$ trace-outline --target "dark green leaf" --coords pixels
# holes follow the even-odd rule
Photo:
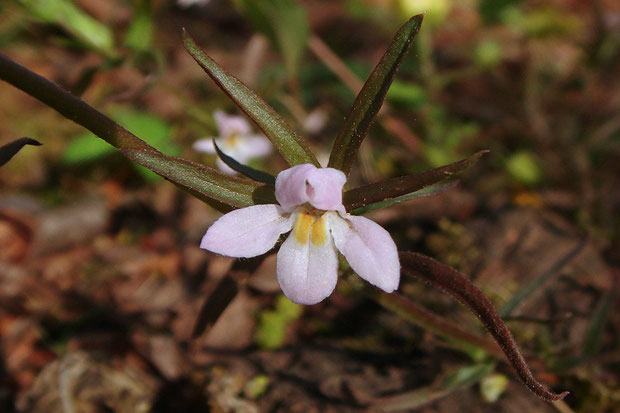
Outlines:
[[[26,145],[30,145],[39,146],[43,144],[31,138],[23,137],[4,145],[0,149],[0,166],[5,164],[18,152]]]
[[[366,135],[384,101],[385,97],[399,66],[409,49],[421,26],[423,15],[416,15],[402,26],[395,36],[390,46],[373,71],[358,95],[350,111],[340,132],[336,138],[330,157],[328,167],[339,169],[348,174],[356,157],[358,149]]]
[[[228,176],[214,169],[183,159],[166,155],[160,152],[148,150],[131,150],[121,149],[122,153],[133,161],[166,178],[184,188],[210,199],[238,208],[267,203],[275,203],[274,188],[254,181]]]
[[[291,165],[309,163],[320,166],[315,157],[301,139],[285,121],[264,101],[238,79],[225,71],[199,48],[190,36],[184,31],[184,39],[185,47],[196,61],[217,84],[237,105],[243,111],[250,117],[271,141],[287,162]]]
[[[242,164],[238,162],[234,159],[221,151],[216,142],[213,138],[213,144],[217,154],[224,163],[232,169],[256,181],[271,185],[275,185],[275,177],[267,173],[263,172]]]
[[[449,294],[466,306],[474,313],[497,342],[522,381],[532,392],[547,401],[553,401],[563,399],[569,392],[564,392],[559,394],[550,392],[536,380],[523,357],[515,340],[491,302],[478,287],[465,276],[454,269],[431,258],[420,254],[402,251],[399,255],[403,271],[406,274],[420,279]]]
[[[363,186],[347,191],[343,194],[343,203],[348,212],[353,210],[366,206],[410,194],[419,190],[447,179],[453,178],[458,174],[477,162],[480,157],[489,151],[484,150],[477,153],[466,159],[447,165],[424,172],[419,174],[389,179],[384,181]]]

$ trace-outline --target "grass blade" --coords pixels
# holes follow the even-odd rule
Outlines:
[[[587,238],[584,238],[579,241],[578,244],[540,276],[535,278],[520,290],[515,293],[514,295],[499,311],[500,317],[505,317],[510,316],[517,307],[533,293],[537,291],[547,282],[561,271],[563,267],[571,261],[582,251],[586,244]]]

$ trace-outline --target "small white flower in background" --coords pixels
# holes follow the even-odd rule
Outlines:
[[[177,0],[177,5],[182,8],[188,8],[195,5],[202,6],[203,6],[207,4],[212,0]]]
[[[236,160],[238,162],[244,164],[250,159],[262,157],[268,155],[272,149],[271,143],[261,134],[253,134],[249,122],[244,118],[240,116],[230,116],[222,111],[215,111],[214,117],[218,130],[219,136],[214,139],[222,152]],[[200,152],[209,153],[216,153],[212,138],[205,138],[197,141],[193,144],[193,149]],[[218,158],[216,163],[219,169],[228,174],[236,174],[236,172]]]
[[[327,122],[328,118],[326,111],[321,108],[315,109],[307,115],[303,123],[303,127],[306,132],[310,133],[315,134],[319,132],[323,129]]]
[[[277,253],[277,279],[284,293],[291,301],[301,304],[315,304],[329,296],[335,288],[338,276],[338,250],[342,253],[356,273],[365,280],[387,292],[392,292],[398,288],[400,277],[400,266],[396,245],[387,231],[367,218],[347,214],[342,203],[342,189],[346,181],[345,173],[332,168],[317,168],[309,163],[292,167],[279,173],[276,179],[275,195],[279,204],[257,205],[235,210],[220,217],[207,231],[202,240],[200,247],[215,253],[233,257],[246,258],[264,254],[274,246],[281,234],[291,231]]]

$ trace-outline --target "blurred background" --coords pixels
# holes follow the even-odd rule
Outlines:
[[[107,144],[5,82],[0,83],[0,145],[26,135],[45,145],[25,148],[0,170],[0,403],[4,412],[347,412],[376,411],[611,412],[620,410],[620,319],[614,285],[620,273],[620,3],[612,0],[264,0],[8,0],[0,3],[0,52],[77,95],[163,152],[215,166],[215,157],[192,149],[197,139],[220,136],[213,112],[240,113],[183,49],[182,27],[219,63],[259,93],[301,134],[323,161],[357,92],[403,22],[426,10],[422,29],[389,92],[384,108],[361,148],[350,182],[353,186],[422,171],[462,159],[482,149],[491,150],[455,186],[435,196],[416,199],[369,215],[391,232],[400,249],[425,253],[467,274],[496,303],[539,378],[553,389],[572,391],[564,403],[547,404],[522,387],[504,361],[476,347],[457,346],[377,304],[361,292],[355,280],[341,280],[335,294],[319,305],[300,308],[282,297],[275,278],[275,256],[269,257],[239,284],[237,293],[214,326],[197,326],[200,314],[213,310],[205,301],[229,272],[232,260],[198,249],[200,238],[219,213],[157,176],[130,163]],[[479,335],[487,334],[473,315],[448,297],[416,281],[404,278],[399,290],[411,300]],[[275,153],[249,163],[273,174],[285,168],[285,162]]]

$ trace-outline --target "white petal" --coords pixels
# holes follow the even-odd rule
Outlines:
[[[342,171],[332,168],[317,168],[309,174],[307,178],[308,187],[307,190],[310,198],[309,203],[316,208],[324,210],[336,210],[344,213],[344,208],[342,204],[342,189],[346,181],[346,176]]]
[[[282,171],[277,176],[275,186],[275,193],[278,203],[282,206],[284,210],[290,212],[297,206],[308,202],[309,198],[307,191],[307,179],[310,174],[318,168],[311,164],[300,164]]]
[[[246,135],[250,133],[251,129],[250,125],[247,120],[243,117],[239,116],[229,116],[224,112],[219,110],[214,112],[214,118],[218,128],[221,137],[227,137],[234,134],[242,135]]]
[[[345,219],[336,213],[328,213],[329,226],[336,246],[346,259],[354,271],[363,279],[389,293],[398,288],[400,277],[400,265],[396,246],[389,233],[376,223],[364,217],[347,215]]]
[[[212,138],[203,138],[205,139],[200,139],[194,142],[192,146],[193,149],[199,152],[208,153],[215,153],[215,147],[214,147]]]
[[[292,211],[295,207],[308,202],[315,208],[323,210],[335,210],[344,213],[344,208],[342,204],[342,189],[346,180],[345,174],[341,171],[331,168],[317,168],[311,164],[302,164],[290,168],[279,173],[276,179],[275,190],[276,198],[281,206],[287,211]]]
[[[217,158],[216,163],[217,168],[221,171],[229,175],[236,175],[239,173],[233,169],[228,166],[224,161],[219,158]]]
[[[270,141],[262,135],[249,135],[240,138],[240,142],[238,144],[238,150],[241,157],[245,160],[262,157],[267,155],[271,153],[273,147]]]
[[[256,205],[236,210],[228,213],[219,218],[207,231],[202,239],[200,247],[215,253],[233,257],[252,257],[260,255],[270,250],[276,242],[280,234],[284,233],[290,230],[293,224],[292,217],[284,213],[278,205]]]
[[[277,256],[277,276],[281,289],[288,298],[295,303],[308,305],[315,304],[323,300],[331,294],[335,288],[338,276],[338,263],[337,254],[330,235],[325,226],[325,238],[320,246],[308,238],[300,244],[295,230],[290,234],[285,242],[281,246]]]

